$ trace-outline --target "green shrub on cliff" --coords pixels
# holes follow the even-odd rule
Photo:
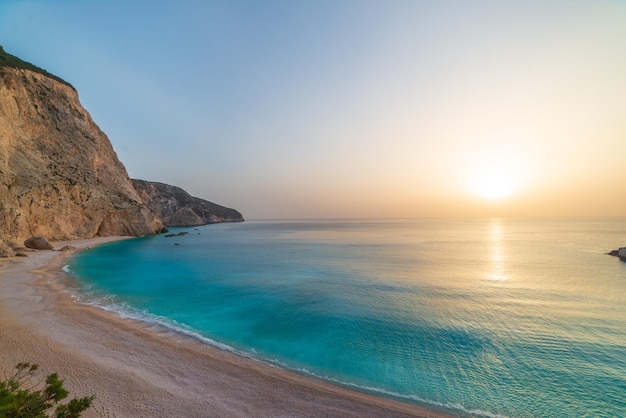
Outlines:
[[[16,367],[16,371],[9,377],[0,381],[0,417],[15,418],[77,418],[90,407],[93,397],[74,398],[65,404],[59,403],[68,396],[68,392],[63,386],[63,382],[56,373],[48,375],[45,380],[45,385],[41,387],[43,382],[31,383],[33,377],[38,369],[38,365],[27,363],[19,363]]]
[[[0,46],[0,67],[8,67],[28,70],[45,75],[60,82],[69,86],[73,88],[73,86],[64,80],[58,77],[35,65],[25,61],[17,57],[6,52],[2,46]]]

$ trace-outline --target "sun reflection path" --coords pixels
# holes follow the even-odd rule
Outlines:
[[[503,281],[509,278],[505,271],[505,258],[503,238],[503,234],[502,219],[493,219],[491,223],[489,240],[490,244],[490,270],[488,274],[489,280]]]

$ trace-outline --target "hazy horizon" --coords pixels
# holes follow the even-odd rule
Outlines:
[[[45,69],[76,86],[83,105],[108,137],[131,177],[178,185],[192,194],[241,211],[246,219],[315,218],[417,218],[626,216],[626,188],[621,180],[626,174],[626,122],[626,2],[614,1],[323,1],[179,1],[98,2],[10,0],[0,3],[0,43],[6,51]]]

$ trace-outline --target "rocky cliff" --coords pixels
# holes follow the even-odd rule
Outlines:
[[[80,103],[77,92],[67,83],[3,51],[0,46],[0,238],[21,245],[24,239],[37,234],[50,239],[71,239],[110,235],[143,235],[155,233],[162,228],[161,222],[142,202],[105,134],[101,131]]]
[[[238,211],[192,196],[181,188],[161,183],[133,179],[132,183],[145,205],[149,207],[166,226],[195,226],[214,223],[227,222],[241,222],[245,220]]]

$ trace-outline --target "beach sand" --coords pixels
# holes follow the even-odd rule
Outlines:
[[[195,340],[140,321],[122,318],[98,308],[75,303],[69,291],[59,284],[65,275],[62,269],[70,253],[54,251],[31,252],[27,258],[19,257],[0,260],[0,376],[7,375],[18,362],[39,363],[42,376],[56,371],[65,382],[72,398],[95,394],[96,398],[86,417],[440,417],[445,415],[409,405],[353,391],[294,373],[203,344]],[[109,237],[54,243],[56,249],[68,244],[81,249],[123,237]]]

